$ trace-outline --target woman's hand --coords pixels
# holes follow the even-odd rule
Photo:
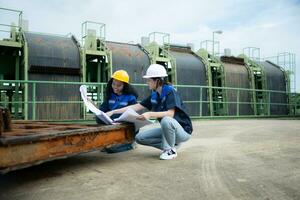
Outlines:
[[[151,113],[150,112],[146,112],[137,117],[138,120],[147,120],[151,118]]]

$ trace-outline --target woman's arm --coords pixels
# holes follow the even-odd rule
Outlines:
[[[114,114],[120,114],[124,112],[129,108],[130,108],[136,111],[139,111],[145,108],[145,107],[138,103],[133,105],[128,106],[118,109],[110,111],[106,113],[109,117],[110,116]]]
[[[162,118],[166,116],[172,117],[173,118],[175,113],[175,109],[171,109],[167,111],[157,112],[146,112],[140,115],[137,119],[144,120],[146,120],[152,118]]]

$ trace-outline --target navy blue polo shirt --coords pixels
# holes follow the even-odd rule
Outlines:
[[[135,96],[131,94],[126,94],[118,95],[114,93],[112,93],[108,101],[105,101],[101,104],[99,109],[104,112],[106,112],[121,108],[137,103],[137,100]],[[115,114],[110,117],[113,119],[114,119],[120,116],[120,114]]]
[[[143,100],[140,104],[150,110],[157,112],[163,111],[167,111],[171,109],[175,109],[174,117],[187,133],[191,134],[193,130],[192,124],[190,118],[186,112],[185,107],[182,101],[174,87],[170,85],[163,85],[161,95],[159,95],[156,91],[152,91],[151,95]],[[159,121],[162,119],[158,119]]]

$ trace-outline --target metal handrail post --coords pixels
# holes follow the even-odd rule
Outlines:
[[[272,115],[271,114],[271,104],[270,106],[271,102],[271,93],[269,90],[268,95],[268,116]]]
[[[200,87],[200,117],[202,117],[202,108],[203,104],[202,99],[202,87]]]
[[[237,93],[237,100],[236,104],[237,102],[236,109],[236,115],[239,116],[240,102],[240,91],[238,88]]]
[[[35,120],[36,118],[36,83],[33,83],[32,88],[32,120]]]

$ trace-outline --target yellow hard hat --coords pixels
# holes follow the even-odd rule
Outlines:
[[[118,70],[114,72],[112,76],[112,78],[113,78],[120,81],[127,83],[129,83],[129,77],[128,73],[124,70]]]

